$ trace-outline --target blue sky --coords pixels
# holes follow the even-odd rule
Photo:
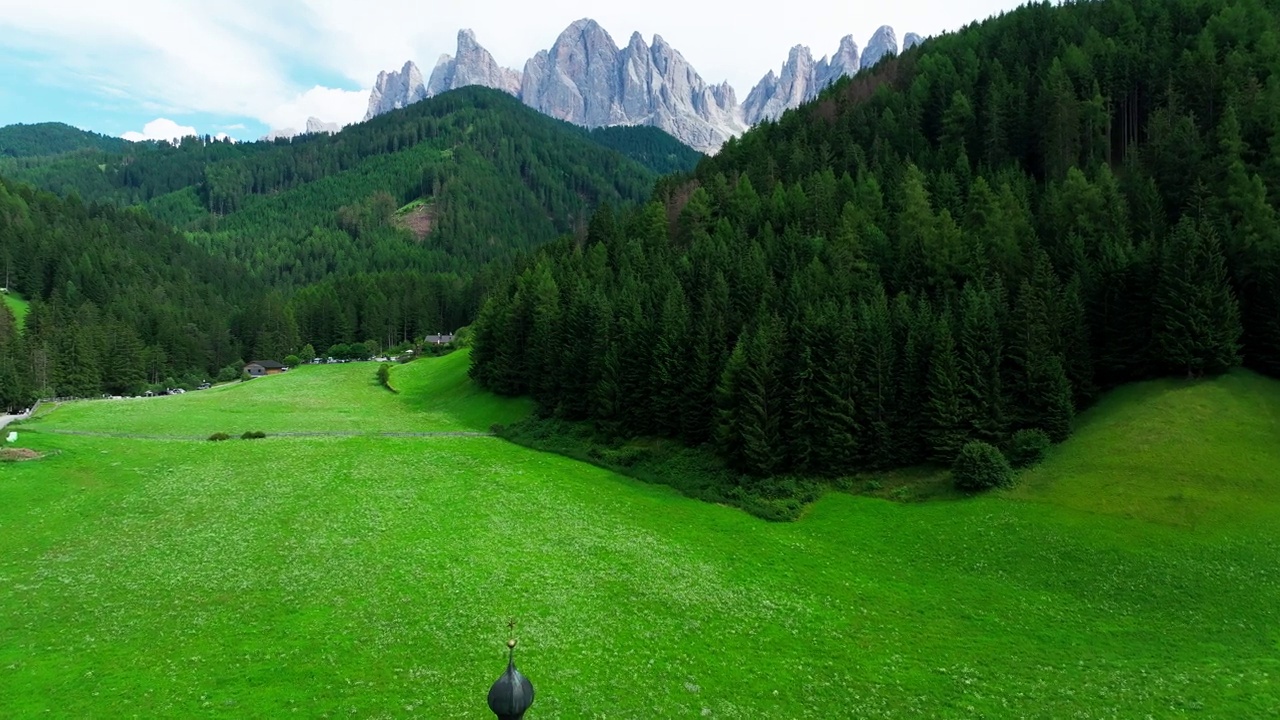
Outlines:
[[[1012,0],[903,1],[855,6],[847,1],[813,0],[794,13],[772,2],[755,11],[740,3],[690,3],[685,0],[652,0],[637,4],[574,0],[461,2],[432,0],[144,0],[0,0],[0,124],[59,121],[110,135],[150,132],[151,137],[190,131],[254,140],[272,129],[303,126],[308,116],[345,124],[363,117],[370,88],[379,71],[395,69],[413,59],[427,75],[440,54],[454,52],[457,29],[468,27],[501,64],[519,70],[535,51],[549,47],[568,24],[581,17],[595,17],[622,46],[634,30],[650,39],[656,32],[677,48],[708,83],[729,79],[741,100],[766,71],[779,67],[793,44],[809,44],[816,58],[835,50],[842,35],[852,34],[861,47],[881,24],[893,25],[899,33],[936,34],[1021,4]]]

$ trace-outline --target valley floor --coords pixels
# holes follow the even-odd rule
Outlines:
[[[902,504],[832,492],[798,522],[779,525],[491,437],[270,437],[287,430],[480,432],[528,413],[527,404],[481,394],[467,383],[465,353],[395,368],[396,396],[377,386],[372,365],[319,366],[212,391],[142,401],[69,403],[18,426],[23,446],[57,454],[0,469],[0,715],[7,717],[489,717],[484,693],[503,668],[508,619],[517,622],[518,663],[538,689],[531,717],[957,717],[1275,717],[1280,715],[1280,603],[1280,385],[1243,372],[1208,383],[1154,383],[1118,391],[1082,419],[1079,433],[1011,491],[973,499]],[[138,440],[58,434],[57,430],[195,437],[262,429],[270,436],[257,441]]]

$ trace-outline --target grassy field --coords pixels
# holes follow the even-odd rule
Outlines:
[[[174,397],[142,398],[112,401],[82,401],[44,407],[32,426],[161,437],[203,438],[220,431],[238,436],[245,431],[261,430],[270,434],[296,432],[376,433],[380,432],[487,431],[492,423],[507,423],[528,413],[530,405],[526,400],[501,399],[474,389],[467,376],[468,356],[465,352],[393,367],[390,383],[400,392],[396,395],[379,386],[376,377],[378,364],[369,362],[332,365],[305,365],[283,374],[229,384]]]
[[[10,293],[3,295],[5,305],[8,306],[13,313],[17,321],[19,326],[23,326],[29,307],[29,303],[15,294]]]
[[[466,362],[458,355],[397,367],[395,396],[372,383],[373,364],[320,367],[217,391],[149,401],[139,418],[109,402],[69,405],[20,428],[22,444],[57,454],[0,469],[0,717],[491,717],[483,704],[488,685],[502,669],[507,619],[518,621],[519,661],[539,693],[529,718],[615,717],[828,718],[832,717],[1263,718],[1280,716],[1280,423],[1280,385],[1242,372],[1213,383],[1140,385],[1115,394],[1082,419],[1081,432],[1013,491],[972,499],[903,504],[841,494],[825,496],[799,523],[773,524],[571,461],[484,437],[323,437],[235,441],[131,440],[51,434],[50,430],[150,425],[146,414],[165,418],[172,433],[202,433],[244,404],[285,427],[293,407],[317,426],[388,427],[412,417],[417,428],[480,428],[517,417],[528,408],[474,392],[462,379]]]

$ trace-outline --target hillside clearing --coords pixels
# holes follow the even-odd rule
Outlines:
[[[3,295],[5,305],[9,308],[14,315],[19,327],[24,326],[26,316],[29,310],[29,303],[16,294],[11,292]]]

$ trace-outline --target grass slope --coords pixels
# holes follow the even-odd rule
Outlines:
[[[4,303],[11,311],[14,315],[19,327],[23,326],[29,307],[29,303],[13,293],[3,295]]]
[[[487,438],[271,438],[255,442],[135,441],[53,435],[39,430],[108,426],[91,411],[116,412],[109,402],[64,409],[19,429],[24,443],[60,454],[7,467],[0,479],[0,694],[6,715],[193,717],[488,717],[484,693],[502,668],[507,618],[519,622],[520,664],[538,688],[532,717],[902,718],[907,717],[1275,717],[1280,710],[1279,530],[1273,521],[1280,473],[1264,473],[1251,501],[1196,525],[1166,522],[1164,477],[1173,477],[1187,496],[1224,504],[1221,477],[1254,467],[1251,458],[1200,473],[1209,456],[1228,464],[1252,434],[1273,433],[1280,402],[1276,383],[1242,373],[1213,383],[1148,385],[1122,391],[1085,418],[1079,434],[1010,494],[907,505],[841,494],[827,495],[800,523],[769,523],[562,458]],[[371,425],[387,414],[428,412],[419,427],[482,427],[517,413],[511,404],[474,391],[461,379],[466,364],[454,356],[396,368],[401,395],[388,394],[350,366],[318,368],[205,395],[200,413],[169,413],[170,421],[193,430],[225,410],[216,405],[281,390],[277,402],[338,424],[357,421],[330,404],[355,402]],[[1206,435],[1203,422],[1166,422],[1168,413],[1216,418],[1244,407],[1229,432],[1246,434],[1236,447],[1160,455],[1164,463],[1144,466],[1124,460],[1125,450],[1158,436],[1160,448],[1192,447]],[[1106,496],[1107,475],[1126,471],[1127,507],[1156,510],[1115,512]],[[153,402],[192,409],[197,394]]]
[[[1145,383],[1116,390],[1083,417],[1074,440],[1055,449],[1044,464],[1026,473],[1012,497],[1085,511],[1134,518],[1194,529],[1201,526],[1231,524],[1262,513],[1280,516],[1277,476],[1280,471],[1280,384],[1244,370],[1214,380],[1190,383],[1171,381]]]
[[[388,392],[376,382],[378,363],[302,366],[280,375],[229,384],[180,396],[112,401],[85,401],[68,403],[42,410],[33,429],[44,427],[162,437],[203,438],[220,431],[238,435],[247,430],[261,430],[270,434],[294,432],[352,432],[487,431],[492,423],[508,423],[529,413],[528,400],[499,398],[479,391],[468,381],[468,353],[456,352],[438,359],[424,360],[392,368],[391,382],[400,395]]]

